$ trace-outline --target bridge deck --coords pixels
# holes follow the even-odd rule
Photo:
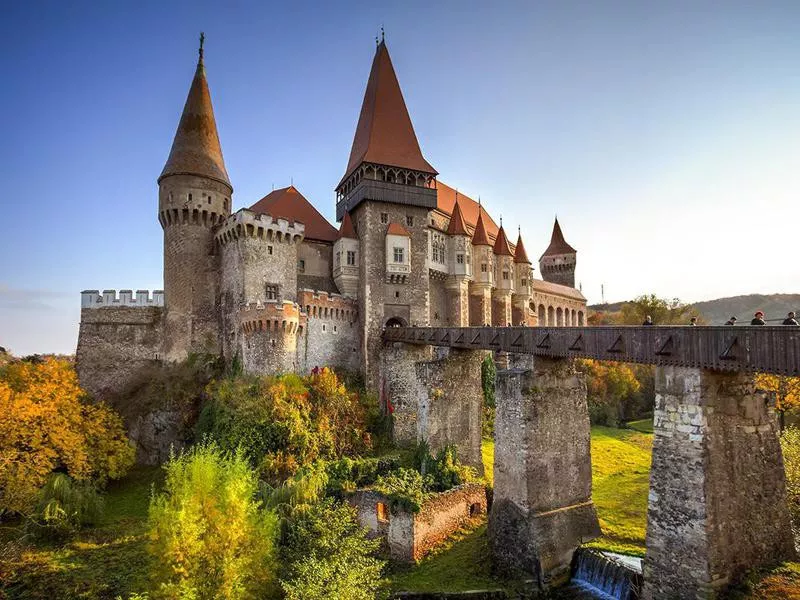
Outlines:
[[[616,326],[607,327],[389,327],[383,333],[384,341],[472,349],[485,349],[558,358],[575,357],[666,366],[670,365],[704,368],[726,371],[747,371],[800,376],[800,327],[782,326],[662,326]]]

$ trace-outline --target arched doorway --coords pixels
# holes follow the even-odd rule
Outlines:
[[[386,321],[385,327],[389,328],[390,327],[406,327],[407,323],[402,318],[398,317],[393,317]]]

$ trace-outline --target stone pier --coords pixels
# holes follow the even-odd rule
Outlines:
[[[489,536],[495,567],[506,574],[533,577],[541,590],[568,581],[573,553],[582,544],[600,535],[600,530],[591,496],[590,426],[586,401],[586,384],[570,359],[552,359],[529,356],[511,355],[511,369],[497,372],[495,430],[494,499],[489,520]]]
[[[467,350],[451,348],[444,357],[433,361],[430,347],[391,343],[385,345],[382,359],[383,391],[392,407],[394,440],[399,444],[411,445],[419,441],[426,441],[433,453],[450,444],[457,446],[459,459],[465,464],[475,467],[479,474],[483,474],[481,450],[481,428],[482,408],[481,363],[487,354],[487,350]]]
[[[654,438],[648,513],[643,599],[679,598],[708,599],[719,597],[719,592],[746,570],[794,558],[795,554],[786,501],[785,476],[774,416],[763,395],[756,392],[751,374],[727,374],[694,368],[665,366],[656,368],[656,397]]]

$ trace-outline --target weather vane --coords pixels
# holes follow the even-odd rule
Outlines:
[[[204,32],[201,32],[200,36],[199,56],[201,60],[203,57],[203,49],[205,37]]]

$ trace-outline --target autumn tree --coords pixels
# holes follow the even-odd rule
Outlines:
[[[79,385],[75,371],[68,361],[52,358],[45,358],[39,362],[13,361],[0,368],[0,515],[9,512],[28,514],[35,504],[37,494],[54,470],[63,471],[76,481],[92,481],[99,484],[123,476],[134,461],[134,450],[127,439],[120,417],[104,404],[89,402]]]
[[[587,379],[587,398],[589,406],[590,417],[593,423],[602,424],[618,424],[625,420],[625,406],[641,390],[641,385],[634,372],[629,365],[622,363],[587,360],[581,360]]]
[[[761,373],[756,375],[756,386],[760,389],[773,394],[775,398],[775,408],[779,416],[779,422],[781,431],[783,431],[785,426],[785,416],[787,411],[791,411],[800,408],[800,377],[792,377],[781,375]]]
[[[698,317],[698,322],[701,322],[697,311],[690,305],[683,304],[678,298],[668,299],[659,298],[654,294],[640,296],[624,304],[621,309],[621,320],[623,324],[632,325],[641,325],[647,316],[650,315],[655,325],[688,325],[692,316]]]

